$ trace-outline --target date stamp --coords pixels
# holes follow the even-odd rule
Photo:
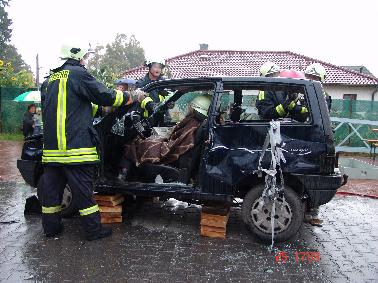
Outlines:
[[[320,252],[314,251],[308,251],[304,252],[300,251],[295,251],[294,253],[290,254],[284,251],[279,251],[275,256],[275,262],[278,263],[285,263],[293,260],[294,258],[296,263],[309,263],[320,262],[321,257],[320,256]]]

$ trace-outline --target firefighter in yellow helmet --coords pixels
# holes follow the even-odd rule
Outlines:
[[[71,188],[75,203],[79,211],[87,240],[93,240],[106,237],[111,235],[112,230],[101,226],[100,220],[99,207],[93,199],[93,182],[96,164],[100,160],[96,148],[98,141],[97,134],[92,124],[92,103],[101,106],[114,106],[118,107],[132,103],[132,99],[128,92],[124,92],[117,90],[109,90],[88,73],[84,65],[89,53],[89,49],[78,46],[63,46],[61,52],[62,65],[52,71],[47,79],[44,91],[40,93],[42,97],[44,133],[44,144],[42,160],[44,167],[41,203],[42,203],[42,223],[46,237],[53,237],[62,232],[63,227],[60,213],[63,191],[67,183]]]
[[[261,118],[266,120],[270,120],[289,117],[300,122],[302,122],[306,120],[308,116],[308,111],[306,107],[302,105],[298,104],[298,97],[293,93],[287,93],[283,91],[260,91],[257,98],[256,105],[257,110],[258,108],[258,113]],[[260,76],[269,77],[277,77],[280,75],[281,69],[278,65],[272,62],[268,61],[261,66],[260,71]]]
[[[309,79],[319,81],[322,83],[324,83],[326,79],[326,71],[324,67],[320,64],[318,63],[314,63],[310,65],[305,69],[305,74],[307,79]],[[332,98],[328,94],[324,92],[324,93],[328,108],[329,112],[331,110]]]
[[[307,79],[315,80],[324,83],[326,79],[326,71],[324,67],[320,64],[318,63],[313,63],[308,66],[305,70],[305,74]],[[309,223],[314,226],[322,226],[322,222],[323,222],[319,217],[319,206],[308,209],[309,210],[305,212],[305,222]],[[331,108],[332,98],[324,92],[324,94],[327,104],[329,112]]]

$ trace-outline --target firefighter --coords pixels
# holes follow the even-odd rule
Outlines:
[[[257,98],[256,105],[260,118],[268,120],[272,120],[282,118],[286,118],[288,117],[298,121],[303,122],[307,119],[308,115],[308,111],[307,107],[303,106],[298,102],[299,98],[296,93],[289,93],[282,91],[260,91]],[[260,76],[269,77],[279,77],[281,69],[277,64],[268,61],[260,67]]]
[[[67,183],[70,187],[80,214],[87,240],[94,240],[110,236],[112,232],[111,228],[102,227],[100,221],[99,207],[93,199],[93,182],[96,164],[99,160],[97,149],[98,137],[92,123],[92,107],[91,103],[102,106],[121,106],[132,103],[131,96],[126,92],[108,89],[89,74],[84,66],[89,53],[87,49],[77,46],[62,46],[61,57],[64,61],[63,65],[53,70],[48,79],[46,90],[42,92],[44,133],[44,144],[42,160],[44,167],[42,195],[41,201],[42,205],[42,223],[46,237],[54,237],[62,232],[63,226],[60,212],[63,192]]]
[[[148,73],[141,79],[137,82],[136,87],[141,88],[151,83],[157,81],[165,79],[162,74],[162,71],[165,65],[162,61],[158,60],[153,60],[145,63],[148,68]],[[160,92],[160,93],[156,90],[150,92],[148,96],[143,98],[138,98],[141,102],[140,105],[143,111],[143,115],[145,118],[150,116],[152,114],[153,110],[156,105],[164,100],[167,94],[166,92]]]
[[[318,63],[313,63],[308,66],[305,70],[305,74],[307,79],[315,80],[324,83],[326,78],[326,71],[324,67],[320,64]],[[305,214],[305,222],[309,223],[313,226],[316,226],[321,227],[323,222],[319,217],[319,206],[318,206],[311,208],[307,209],[307,210]],[[329,112],[330,111],[332,102],[331,96],[330,96],[324,92],[324,94],[327,104]]]
[[[314,63],[310,65],[305,69],[305,74],[307,79],[311,79],[314,80],[319,81],[322,83],[324,83],[326,78],[326,71],[324,67],[320,64],[318,63]],[[329,112],[331,110],[332,98],[328,94],[324,92],[324,93],[328,108]]]

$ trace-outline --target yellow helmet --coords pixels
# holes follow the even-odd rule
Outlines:
[[[326,78],[326,71],[324,67],[320,64],[318,63],[314,63],[310,65],[305,69],[305,74],[308,75],[317,77],[322,82],[324,82]]]
[[[211,103],[211,97],[208,95],[202,95],[194,98],[191,102],[191,107],[196,111],[207,117],[208,115],[208,109]]]
[[[270,61],[265,62],[260,68],[260,76],[266,77],[279,72],[281,68],[276,64]]]
[[[63,45],[61,49],[61,53],[60,58],[63,60],[72,59],[80,61],[80,60],[84,59],[85,55],[86,55],[89,53],[93,52],[90,48],[86,48],[80,47],[75,46]]]

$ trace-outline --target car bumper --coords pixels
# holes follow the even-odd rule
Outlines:
[[[308,195],[309,199],[309,203],[310,207],[315,207],[324,204],[328,203],[334,196],[339,188],[347,182],[347,175],[342,175],[338,169],[336,169],[334,174],[330,175],[312,175],[292,174],[302,186],[304,192]]]

